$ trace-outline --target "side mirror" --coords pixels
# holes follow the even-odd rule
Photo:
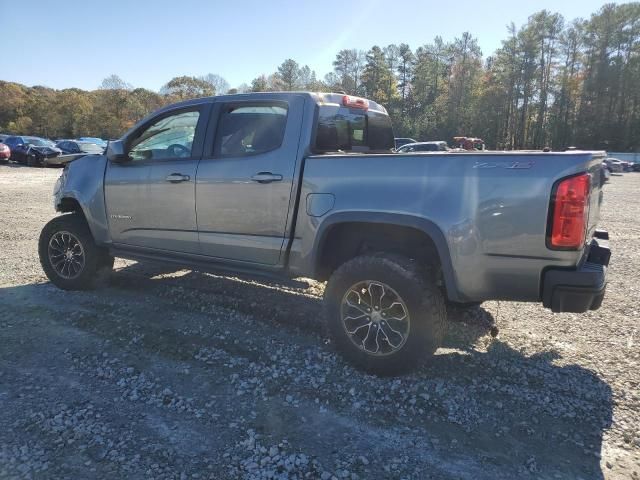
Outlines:
[[[123,163],[127,162],[131,159],[126,155],[123,143],[119,139],[114,141],[109,141],[106,151],[106,155],[109,161],[116,163]]]

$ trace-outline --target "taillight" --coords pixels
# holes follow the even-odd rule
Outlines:
[[[548,232],[548,246],[553,249],[559,249],[568,250],[579,249],[584,245],[589,209],[589,198],[591,178],[589,174],[585,173],[580,175],[567,178],[558,182],[555,187],[552,196]]]
[[[362,109],[366,111],[369,107],[369,104],[367,100],[362,98],[350,96],[351,95],[344,95],[342,98],[342,105],[351,108],[355,108]]]

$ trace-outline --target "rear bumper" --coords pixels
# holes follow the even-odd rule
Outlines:
[[[555,312],[566,312],[581,313],[591,310],[596,310],[601,306],[605,293],[607,268],[610,257],[610,249],[607,242],[608,233],[604,231],[598,231],[590,246],[587,259],[576,269],[569,270],[563,269],[549,269],[544,273],[543,280],[542,298],[544,307],[548,308]]]

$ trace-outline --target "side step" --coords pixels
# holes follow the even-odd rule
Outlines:
[[[234,276],[245,277],[249,279],[273,282],[291,288],[307,288],[308,284],[303,281],[293,279],[287,276],[282,272],[265,270],[245,265],[229,265],[214,261],[208,258],[203,258],[197,255],[180,257],[155,252],[140,248],[132,249],[127,249],[116,247],[110,247],[109,252],[111,256],[137,261],[142,263],[151,262],[158,264],[169,264],[174,266],[178,269],[185,269],[225,276]]]

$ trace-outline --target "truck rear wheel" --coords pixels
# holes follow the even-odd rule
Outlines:
[[[332,339],[341,353],[358,367],[373,373],[384,375],[403,373],[416,368],[435,353],[444,336],[446,315],[443,296],[430,272],[418,265],[415,261],[400,255],[376,254],[360,256],[348,261],[338,268],[331,277],[325,290],[325,306],[328,330]]]
[[[42,230],[39,240],[39,256],[42,267],[49,280],[59,288],[67,290],[84,290],[93,288],[97,279],[103,271],[111,270],[114,259],[108,254],[107,250],[96,245],[84,218],[80,215],[75,213],[57,217],[48,222]]]

